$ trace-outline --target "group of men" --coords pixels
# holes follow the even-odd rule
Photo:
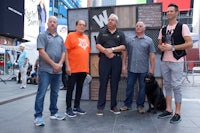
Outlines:
[[[48,29],[38,35],[37,42],[37,48],[39,52],[39,76],[38,89],[35,101],[35,120],[34,122],[36,126],[44,126],[45,124],[42,116],[45,94],[49,85],[50,85],[50,104],[49,109],[51,114],[50,119],[64,120],[66,115],[69,117],[76,117],[77,113],[82,115],[87,113],[80,106],[80,101],[82,93],[83,83],[89,71],[89,64],[90,42],[88,36],[84,34],[86,27],[86,22],[83,20],[77,20],[75,32],[69,33],[65,41],[56,33],[57,21],[56,17],[52,16],[48,20]],[[137,109],[139,113],[144,113],[145,91],[145,85],[144,78],[147,73],[151,73],[154,74],[155,64],[155,46],[151,38],[145,35],[145,24],[140,21],[136,23],[135,32],[136,34],[126,39],[123,31],[117,29],[118,16],[114,14],[111,14],[108,19],[108,23],[106,27],[100,31],[96,41],[96,47],[99,51],[99,79],[100,83],[96,115],[104,115],[103,111],[106,103],[106,94],[108,81],[110,81],[111,99],[110,111],[115,114],[120,114],[120,111],[125,111],[131,109],[134,92],[134,85],[138,79],[139,84],[139,89],[138,96],[136,100]],[[169,4],[167,12],[167,17],[170,23],[165,27],[160,30],[158,47],[162,52],[161,69],[163,80],[163,87],[166,91],[166,103],[167,107],[165,111],[160,114],[158,118],[172,117],[169,123],[177,123],[181,121],[180,111],[181,107],[181,100],[182,96],[181,91],[181,85],[183,70],[183,58],[186,54],[184,50],[192,46],[192,42],[189,29],[186,24],[180,24],[177,20],[178,10],[178,6],[174,4]],[[65,61],[65,67],[68,77],[66,99],[66,110],[65,115],[58,113],[57,103],[59,87],[60,87],[61,79],[62,66]],[[118,84],[120,80],[121,73],[127,75],[127,79],[126,98],[123,105],[119,110],[117,107],[117,98]],[[175,102],[175,112],[172,111],[172,92],[174,92]],[[72,94],[76,84],[75,98],[73,108],[72,107]],[[163,37],[167,38],[165,42],[161,41]]]

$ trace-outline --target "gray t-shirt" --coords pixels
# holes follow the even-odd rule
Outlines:
[[[37,49],[41,48],[45,50],[48,55],[54,62],[58,63],[60,60],[63,52],[66,52],[66,47],[65,49],[63,38],[57,34],[57,35],[54,36],[49,33],[48,31],[49,30],[45,31],[39,34],[37,40]],[[52,74],[54,73],[53,70],[52,66],[44,61],[41,57],[40,55],[39,58],[39,71],[44,71],[49,73]],[[61,72],[62,71],[58,72],[61,73]]]
[[[144,73],[148,72],[149,68],[149,55],[150,53],[154,53],[156,52],[154,44],[152,39],[149,37],[145,35],[141,38],[139,38],[135,35],[136,36],[130,37],[127,39],[127,43],[126,47],[128,54],[128,71],[136,73]]]

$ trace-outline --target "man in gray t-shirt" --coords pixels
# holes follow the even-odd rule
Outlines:
[[[56,31],[57,25],[57,18],[53,16],[51,16],[48,20],[48,28],[46,31],[42,32],[38,35],[37,42],[37,48],[39,52],[39,78],[38,89],[35,101],[35,112],[34,117],[35,115],[35,120],[34,122],[36,126],[42,126],[46,125],[42,118],[43,107],[45,95],[48,87],[50,85],[51,92],[50,93],[50,104],[49,108],[50,112],[50,119],[54,119],[61,120],[65,119],[65,115],[59,114],[58,111],[57,104],[58,92],[60,87],[62,70],[62,65],[65,59],[65,53],[66,51],[62,37],[58,35]]]
[[[39,35],[37,41],[37,48],[38,50],[43,49],[45,52],[54,63],[59,63],[60,60],[62,56],[62,54],[66,52],[66,49],[64,45],[64,42],[61,36],[58,35],[52,36],[50,32],[47,30]],[[39,71],[43,71],[47,72],[51,74],[60,73],[62,72],[60,68],[59,71],[55,72],[53,67],[51,63],[47,62],[40,54],[39,59]]]

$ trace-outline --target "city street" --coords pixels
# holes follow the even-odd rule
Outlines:
[[[135,103],[133,105],[133,110],[123,112],[119,115],[115,115],[109,111],[109,107],[110,103],[108,101],[106,108],[104,112],[104,116],[96,116],[96,101],[91,101],[85,100],[81,102],[81,107],[87,111],[87,115],[80,116],[79,114],[76,118],[67,118],[63,121],[51,120],[49,118],[49,112],[48,108],[49,104],[49,90],[47,93],[45,100],[45,104],[43,116],[44,120],[47,124],[43,127],[37,127],[33,124],[34,118],[33,116],[34,112],[34,106],[35,94],[37,89],[37,85],[30,85],[28,84],[26,89],[19,89],[19,84],[16,83],[16,81],[6,81],[6,84],[0,81],[0,110],[1,114],[0,119],[0,127],[1,133],[95,133],[150,133],[200,133],[200,112],[199,114],[200,106],[200,89],[198,84],[199,79],[195,78],[195,85],[192,85],[186,81],[184,81],[182,111],[182,121],[178,124],[170,124],[169,121],[171,119],[158,119],[156,114],[147,113],[143,114],[139,114],[136,110]],[[59,95],[58,104],[59,112],[64,114],[65,110],[65,100],[66,90],[60,90]],[[118,105],[118,108],[124,104],[121,101]],[[147,103],[145,107],[147,110]],[[191,77],[188,78],[191,80]]]
[[[0,133],[200,133],[200,5],[200,0],[106,0],[0,0],[0,14],[1,18],[0,25]],[[154,74],[158,83],[164,92],[162,76],[166,74],[159,68],[163,68],[167,72],[166,76],[173,76],[168,80],[174,83],[170,86],[180,86],[180,84],[174,80],[175,75],[182,75],[175,72],[173,74],[160,64],[163,61],[177,66],[174,68],[181,68],[180,63],[184,62],[184,68],[181,110],[181,122],[176,124],[170,124],[170,118],[162,119],[158,119],[159,111],[155,114],[147,112],[140,114],[140,105],[137,112],[136,98],[138,94],[138,81],[135,85],[134,95],[132,109],[116,114],[110,111],[110,100],[106,101],[106,105],[102,116],[96,115],[97,109],[97,100],[99,95],[100,77],[108,78],[108,89],[112,88],[116,86],[117,69],[121,67],[119,63],[128,64],[127,72],[139,73],[147,71]],[[45,126],[35,126],[34,121],[34,106],[38,85],[28,84],[25,89],[20,89],[20,85],[16,80],[22,80],[25,74],[30,77],[38,74],[38,70],[53,73],[57,73],[63,60],[63,54],[66,47],[66,53],[65,62],[68,76],[68,70],[73,74],[84,73],[88,74],[84,83],[80,108],[88,113],[84,115],[78,115],[72,119],[67,116],[65,120],[52,120],[55,116],[50,117],[50,86],[45,97],[42,117],[45,123]],[[123,106],[126,95],[127,79],[123,73],[118,87],[117,102],[117,109]],[[62,90],[60,85],[60,89],[57,103],[58,109],[58,113],[64,114],[66,110],[66,90]],[[126,50],[128,54],[127,63],[123,63],[125,59],[122,54]],[[149,108],[147,97],[144,106],[146,112]],[[109,89],[105,99],[114,99],[110,95]],[[175,115],[175,103],[173,98],[172,101],[173,112]],[[179,89],[177,89],[176,98],[181,98]],[[175,118],[175,122],[180,119],[178,110]],[[75,92],[74,90],[72,100],[72,109],[74,106],[74,102]],[[25,70],[29,63],[29,68],[27,74]],[[41,118],[36,121],[41,124]],[[152,52],[155,52],[155,60],[153,55]],[[35,62],[39,59],[39,65]],[[105,75],[109,72],[109,77]],[[39,79],[43,79],[42,74]],[[59,83],[53,79],[54,83]],[[138,21],[141,25],[137,25]],[[122,62],[120,57],[123,57]]]

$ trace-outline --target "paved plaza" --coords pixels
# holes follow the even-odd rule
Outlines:
[[[200,81],[196,75],[194,84],[192,83],[192,76],[188,74],[188,80],[191,81],[190,83],[185,79],[183,83],[184,86],[183,91],[182,114],[182,121],[178,124],[170,124],[168,119],[157,119],[157,114],[147,113],[143,114],[139,114],[136,110],[135,101],[133,104],[133,109],[129,111],[123,112],[119,115],[115,115],[109,111],[110,102],[107,102],[105,111],[104,112],[104,116],[96,116],[96,107],[97,101],[85,100],[81,101],[81,107],[87,111],[87,115],[79,115],[75,118],[67,118],[63,121],[51,120],[49,118],[49,91],[48,91],[45,99],[45,103],[43,116],[46,123],[45,127],[36,127],[33,123],[34,106],[35,94],[37,89],[37,85],[32,85],[28,84],[26,89],[19,89],[19,84],[16,83],[16,81],[6,81],[6,84],[0,81],[0,110],[1,114],[0,119],[0,127],[1,133],[148,133],[200,133],[200,112],[199,114],[200,106]],[[65,100],[66,90],[60,90],[59,94],[58,105],[60,113],[64,113],[66,105],[65,104]],[[118,107],[122,106],[123,104],[121,101],[118,103]],[[147,109],[147,104],[145,104],[145,108]]]

